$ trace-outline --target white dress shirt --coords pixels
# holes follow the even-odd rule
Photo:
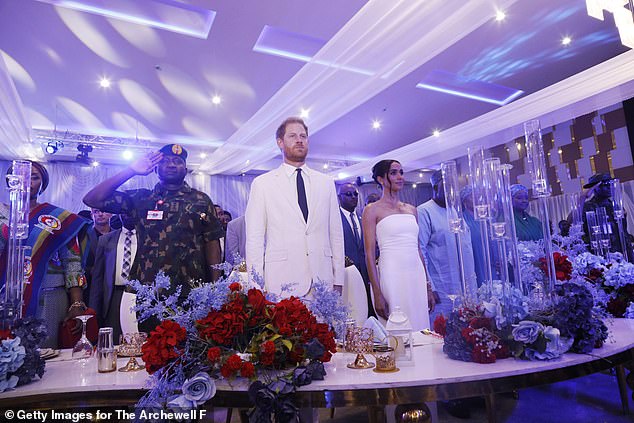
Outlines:
[[[298,172],[296,171],[297,167],[291,165],[283,162],[284,173],[288,176],[290,185],[292,186],[292,190],[296,199],[297,199],[297,178]],[[310,176],[308,168],[306,164],[299,167],[302,169],[302,178],[304,183],[307,199],[309,198],[310,188]],[[310,216],[310,209],[309,214]]]

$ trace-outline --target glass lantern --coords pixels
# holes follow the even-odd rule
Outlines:
[[[414,366],[413,349],[413,330],[409,319],[406,313],[397,305],[390,314],[386,327],[388,334],[395,337],[397,341],[396,350],[396,360],[398,365],[403,366]]]

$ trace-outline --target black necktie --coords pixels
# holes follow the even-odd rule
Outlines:
[[[301,171],[301,168],[297,168],[297,185],[298,203],[303,215],[306,222],[308,217],[308,207],[307,203],[306,192],[304,182]]]
[[[354,213],[352,212],[350,212],[350,219],[352,223],[353,230],[356,244],[359,245],[360,241],[360,239],[358,227],[356,221],[354,217]]]

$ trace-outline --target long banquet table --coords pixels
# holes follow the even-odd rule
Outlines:
[[[429,335],[424,345],[414,347],[415,366],[402,368],[396,373],[377,373],[371,370],[348,369],[345,365],[353,360],[354,356],[348,353],[336,353],[331,362],[326,364],[327,375],[324,381],[316,381],[298,391],[296,398],[297,405],[303,407],[379,406],[390,404],[405,404],[477,396],[492,398],[491,394],[569,379],[620,366],[621,398],[628,402],[622,365],[634,362],[634,320],[615,319],[607,323],[611,334],[605,345],[589,354],[567,354],[556,360],[535,362],[510,359],[501,360],[492,364],[478,364],[451,360],[442,351],[442,342]],[[85,366],[68,358],[68,352],[64,351],[61,356],[48,362],[43,379],[0,394],[0,409],[78,409],[84,407],[123,407],[133,405],[146,389],[147,373],[143,371],[128,373],[116,372],[101,374],[96,371],[96,360],[92,359]],[[248,381],[238,380],[228,384],[219,381],[217,393],[212,402],[215,407],[249,407],[247,392]],[[119,367],[123,366],[127,359],[119,358]]]

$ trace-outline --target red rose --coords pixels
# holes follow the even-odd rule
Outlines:
[[[241,284],[237,282],[234,282],[229,285],[229,289],[234,292],[239,291],[243,288],[242,287]]]
[[[618,297],[609,300],[607,304],[607,311],[615,317],[623,317],[628,306],[628,303],[621,298],[622,297]]]
[[[221,368],[220,372],[223,377],[229,378],[237,374],[237,372],[241,369],[243,362],[241,358],[235,354],[230,356]]]
[[[603,276],[603,271],[600,269],[594,268],[590,270],[587,277],[592,281],[595,282]]]
[[[433,323],[433,331],[437,333],[444,337],[446,334],[447,320],[444,316],[443,314],[439,314],[435,319]]]
[[[11,330],[7,329],[0,329],[0,340],[8,339],[12,339],[13,338],[11,335]]]
[[[241,376],[244,377],[250,378],[254,376],[255,374],[255,369],[254,365],[250,362],[244,362],[240,371]]]
[[[260,347],[261,354],[260,355],[260,361],[263,365],[268,366],[273,365],[275,356],[276,348],[274,342],[270,341],[265,341]]]
[[[234,336],[244,333],[247,316],[243,309],[243,300],[237,297],[236,299],[224,305],[220,311],[212,311],[204,318],[197,321],[198,332],[203,339],[210,339],[214,342],[221,345],[231,345]]]
[[[261,350],[263,354],[274,354],[276,349],[275,345],[273,341],[267,341],[263,343],[261,347]]]
[[[485,328],[489,330],[492,330],[493,324],[492,326],[492,321],[490,318],[484,317],[475,317],[469,322],[469,326],[475,329],[481,328]]]
[[[262,315],[265,311],[265,307],[272,304],[271,302],[267,301],[263,293],[257,289],[253,288],[248,291],[247,296],[247,302],[252,308],[254,314],[258,315]]]
[[[226,364],[222,366],[220,370],[221,375],[225,378],[229,378],[233,376],[234,374],[234,373]]]
[[[319,359],[320,361],[325,362],[329,362],[332,356],[332,353],[336,353],[336,344],[334,332],[330,329],[328,325],[323,323],[316,323],[313,327],[312,335],[306,342],[313,338],[317,338],[322,345],[324,346],[325,350],[324,354]]]
[[[218,347],[211,347],[207,352],[207,358],[210,362],[214,363],[216,362],[220,359],[221,353],[221,349]]]
[[[274,354],[261,354],[260,357],[260,363],[265,366],[269,366],[273,365],[274,361]]]
[[[179,357],[180,353],[176,348],[186,339],[186,330],[178,324],[170,320],[165,320],[151,332],[147,341],[142,347],[142,357],[149,374],[152,374],[167,364],[169,361]]]
[[[470,327],[466,327],[462,329],[461,334],[465,341],[468,343],[473,345],[477,340],[477,338],[473,335],[474,329]]]
[[[496,355],[488,351],[486,346],[478,343],[474,347],[472,354],[472,358],[474,362],[479,363],[494,363],[496,360]]]
[[[571,279],[572,275],[572,263],[569,261],[567,256],[562,254],[558,252],[553,253],[553,258],[555,266],[556,278],[558,280],[563,281]],[[546,262],[546,258],[544,257],[539,259],[541,269],[544,273],[548,274],[548,266]]]
[[[236,353],[228,358],[226,364],[231,370],[236,371],[240,370],[242,366],[242,360]]]

